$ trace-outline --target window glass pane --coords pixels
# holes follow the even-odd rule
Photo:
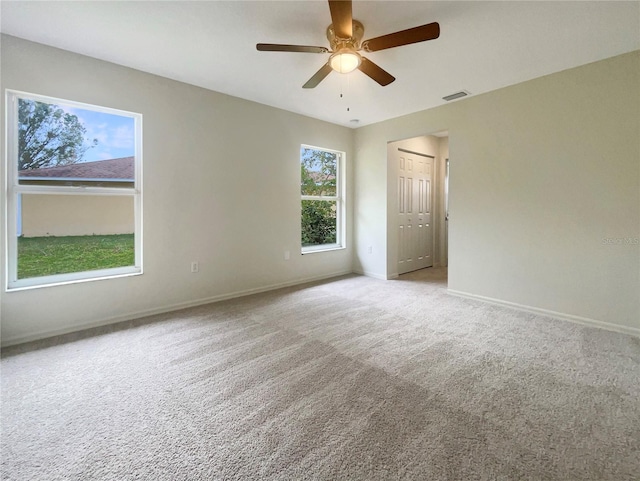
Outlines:
[[[338,157],[337,153],[303,147],[301,150],[301,195],[324,196],[335,196],[337,191],[336,187],[337,171],[337,161]]]
[[[59,104],[49,103],[23,98],[18,98],[18,183],[24,185],[76,185],[114,187],[133,187],[135,176],[135,119],[131,117]]]
[[[135,221],[134,196],[113,196],[22,194],[18,214],[19,235],[17,243],[17,261],[18,279],[130,266],[135,265],[135,245],[134,241]]]
[[[337,243],[337,201],[308,200],[302,200],[302,246],[305,247]]]

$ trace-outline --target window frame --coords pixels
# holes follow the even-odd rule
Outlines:
[[[142,184],[142,114],[91,104],[9,89],[5,90],[5,180],[4,184],[5,224],[5,291],[9,292],[83,282],[139,275],[143,274]],[[134,119],[134,184],[132,188],[124,187],[101,187],[77,185],[38,185],[20,184],[18,177],[18,99],[24,99],[127,117]],[[135,254],[134,265],[128,266],[17,279],[18,255],[17,219],[19,200],[21,194],[34,195],[122,196],[133,197],[134,211],[134,246]]]
[[[310,246],[301,246],[301,255],[338,250],[346,249],[346,215],[345,188],[346,184],[344,180],[345,175],[346,155],[344,151],[314,146],[306,144],[301,144],[299,163],[301,162],[302,150],[307,149],[317,150],[336,154],[336,195],[332,196],[323,195],[319,196],[300,195],[300,207],[303,200],[320,201],[336,201],[336,243]],[[299,218],[301,219],[301,210]]]

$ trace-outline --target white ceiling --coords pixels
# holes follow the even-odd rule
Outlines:
[[[442,97],[463,89],[478,94],[576,66],[640,49],[640,1],[559,2],[353,1],[353,16],[365,25],[365,39],[436,21],[441,27],[440,39],[365,55],[398,79],[387,87],[382,87],[358,71],[344,76],[333,72],[315,89],[300,88],[326,61],[329,55],[256,51],[256,42],[328,46],[324,31],[331,21],[327,1],[135,1],[109,2],[87,1],[1,1],[1,32],[236,96],[353,128],[444,104]]]

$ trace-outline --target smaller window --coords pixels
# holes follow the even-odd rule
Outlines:
[[[303,253],[336,249],[344,247],[344,203],[342,174],[344,153],[340,152],[302,145],[300,159],[301,169],[301,244]]]

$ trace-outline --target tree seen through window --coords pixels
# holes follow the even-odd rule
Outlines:
[[[301,151],[301,193],[302,197],[301,212],[301,239],[303,248],[308,247],[339,244],[339,218],[340,212],[339,181],[339,164],[340,154],[336,152],[302,146]]]

